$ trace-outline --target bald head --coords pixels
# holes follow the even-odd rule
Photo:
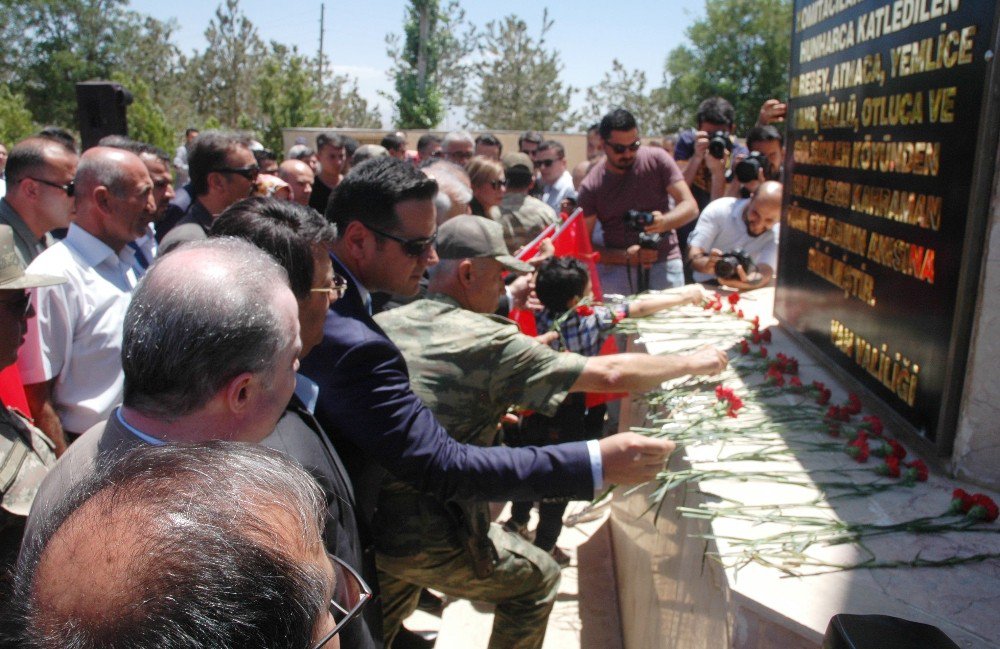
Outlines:
[[[10,151],[6,169],[6,200],[38,239],[51,230],[68,226],[74,209],[72,194],[66,190],[72,186],[77,169],[78,155],[59,142],[39,137],[32,137],[17,143]]]
[[[307,163],[297,159],[289,159],[280,164],[277,175],[291,187],[294,202],[308,207],[312,188],[315,178],[312,168]]]
[[[121,149],[97,146],[86,151],[80,159],[75,182],[76,220],[77,225],[118,253],[130,242],[147,234],[149,223],[155,218],[157,209],[153,182],[146,165],[135,153]]]
[[[746,210],[744,219],[749,233],[754,236],[758,236],[771,228],[780,221],[781,216],[782,194],[783,188],[782,184],[776,181],[766,181],[759,186]]]
[[[200,410],[234,377],[246,372],[267,375],[279,364],[284,349],[299,338],[293,296],[288,286],[287,272],[269,255],[247,241],[222,237],[184,244],[158,259],[139,282],[125,316],[122,352],[125,406],[151,417],[168,420]],[[282,305],[291,302],[293,323],[289,323]]]
[[[26,548],[17,578],[24,636],[19,646],[72,647],[259,646],[290,648],[308,646],[316,620],[326,610],[331,582],[320,535],[325,503],[315,483],[302,468],[278,453],[252,444],[217,444],[142,446],[101,466],[60,502],[35,545]]]
[[[144,163],[132,152],[116,148],[98,146],[87,150],[81,157],[77,170],[75,194],[79,210],[81,202],[88,202],[94,199],[93,192],[98,187],[105,187],[114,194],[120,195],[129,189],[129,174],[141,175],[145,173],[147,181],[149,178]]]

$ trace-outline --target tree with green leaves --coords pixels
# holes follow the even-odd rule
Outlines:
[[[692,124],[698,103],[711,96],[723,96],[736,108],[738,133],[743,133],[755,124],[761,104],[768,98],[787,99],[792,21],[790,0],[706,0],[704,17],[692,24],[685,32],[692,46],[679,46],[669,53],[665,65],[665,76],[667,81],[666,101],[675,107],[688,125]]]
[[[665,98],[665,88],[654,88],[647,90],[647,78],[645,72],[638,70],[629,70],[618,60],[614,58],[611,70],[605,73],[601,81],[586,90],[586,108],[579,126],[582,131],[600,120],[605,114],[618,107],[624,108],[635,116],[641,134],[647,136],[656,136],[676,130],[675,117]]]
[[[449,108],[462,103],[469,69],[467,58],[475,51],[478,37],[475,27],[466,22],[464,12],[456,0],[450,2],[442,9],[439,0],[411,0],[406,12],[402,44],[397,33],[386,36],[387,52],[393,63],[390,76],[394,81],[397,96],[394,100],[396,115],[395,123],[400,128],[433,128],[440,123]]]
[[[577,117],[570,110],[571,98],[576,89],[564,85],[560,78],[562,67],[558,52],[547,48],[545,38],[554,23],[545,10],[541,30],[537,39],[528,34],[528,25],[514,14],[499,21],[492,21],[487,24],[478,48],[478,61],[476,66],[480,73],[474,84],[466,105],[468,116],[473,123],[483,128],[516,130],[531,129],[546,131],[561,130],[577,124]]]
[[[6,84],[0,84],[0,142],[6,145],[9,149],[12,144],[28,136],[37,130],[37,125],[33,122],[31,113],[27,108],[24,96],[13,92]]]

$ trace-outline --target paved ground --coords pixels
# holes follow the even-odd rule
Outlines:
[[[596,509],[596,519],[564,527],[558,543],[573,559],[571,565],[563,569],[559,595],[551,616],[543,649],[620,649],[622,645],[609,532],[606,525],[609,509],[606,503]],[[449,601],[441,618],[417,611],[405,624],[412,630],[440,630],[436,649],[487,649],[493,618],[491,605],[461,600]],[[567,518],[585,508],[586,502],[572,502],[567,509]],[[506,509],[497,520],[507,520]],[[537,512],[533,512],[533,528]]]

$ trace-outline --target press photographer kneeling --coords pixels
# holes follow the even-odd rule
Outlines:
[[[772,281],[776,267],[778,234],[776,226],[780,219],[782,196],[782,185],[775,181],[762,182],[749,200],[725,197],[712,202],[702,211],[696,227],[689,240],[689,260],[696,282],[716,281],[721,285],[742,290],[763,287]]]

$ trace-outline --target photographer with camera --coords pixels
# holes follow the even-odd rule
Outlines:
[[[697,131],[685,131],[681,133],[675,147],[674,157],[682,171],[701,211],[714,199],[722,197],[725,193],[726,185],[725,173],[731,156],[748,154],[747,150],[733,140],[735,126],[735,109],[728,101],[720,97],[711,97],[701,102],[696,113]]]
[[[777,261],[777,231],[775,226],[781,220],[782,184],[769,180],[763,182],[750,199],[725,197],[712,202],[705,208],[689,241],[689,259],[695,280],[699,282],[716,281],[721,285],[742,290],[763,287],[772,280]]]
[[[603,229],[603,245],[594,245],[601,258],[597,266],[604,293],[632,294],[645,289],[661,289],[684,285],[682,259],[674,230],[697,217],[697,205],[676,163],[663,149],[641,145],[634,115],[623,109],[616,109],[602,118],[599,129],[605,158],[596,163],[580,185],[578,202],[590,232],[599,218]],[[675,206],[669,209],[672,198]]]
[[[779,130],[772,126],[755,126],[749,133],[746,140],[749,154],[745,156],[735,156],[731,172],[728,177],[729,185],[726,192],[727,196],[747,198],[766,180],[781,181],[785,151],[783,144],[783,136]]]

